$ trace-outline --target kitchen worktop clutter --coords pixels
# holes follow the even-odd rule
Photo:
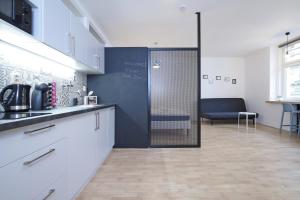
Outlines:
[[[79,89],[75,92],[72,92],[74,86],[72,83],[72,88],[68,88],[66,91],[62,86],[60,93],[61,93],[58,97],[57,90],[57,83],[54,81],[46,83],[39,83],[31,85],[28,84],[18,83],[9,84],[2,89],[0,93],[0,113],[22,112],[35,111],[51,110],[57,106],[58,98],[62,97],[69,98],[71,102],[71,100],[74,95],[77,95],[76,98],[82,98],[81,104],[83,101],[83,97],[81,97],[81,93]],[[63,106],[68,106],[67,104]]]
[[[26,84],[12,84],[8,85],[1,90],[0,95],[0,102],[2,107],[5,112],[25,112],[30,110],[30,109],[35,111],[48,110],[55,106],[52,101],[52,93],[54,97],[57,95],[53,93],[57,90],[55,88],[53,91],[53,83],[40,83],[42,84],[37,84],[33,86]]]
[[[31,86],[30,85],[20,84],[12,84],[3,88],[0,94],[0,102],[3,108],[6,112],[13,111],[28,111],[30,108],[30,90]]]
[[[55,103],[53,102],[54,98],[52,98],[56,96],[56,89],[54,89],[55,84],[53,84],[56,82],[51,83],[43,83],[35,85],[34,89],[32,93],[31,102],[31,109],[34,110],[48,110],[54,107],[55,107]]]
[[[52,83],[52,107],[58,106],[56,107],[72,106],[72,98],[78,98],[78,105],[83,104],[83,98],[86,94],[85,90],[87,83],[87,77],[84,73],[76,72],[71,80],[70,79],[58,78],[48,74],[44,73],[34,73],[26,69],[15,68],[14,66],[9,63],[2,63],[0,55],[0,91],[5,87],[10,84],[27,84],[32,86],[31,91],[33,91],[35,85],[42,83]],[[80,91],[82,97],[80,97],[78,93],[72,92],[73,91]],[[70,85],[70,81],[72,86],[71,88],[63,87],[66,85]]]

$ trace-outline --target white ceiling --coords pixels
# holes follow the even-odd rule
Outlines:
[[[284,33],[291,30],[291,36],[299,36],[300,32],[300,0],[81,0],[81,4],[89,13],[97,24],[104,32],[113,46],[136,46],[159,47],[195,47],[197,39],[196,30],[196,11],[201,11],[202,15],[202,47],[204,56],[242,56],[261,48],[266,47],[275,42],[281,42],[285,40]],[[182,4],[188,6],[183,12],[179,9]]]

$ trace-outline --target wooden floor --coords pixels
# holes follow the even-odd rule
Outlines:
[[[213,126],[207,125],[202,125],[202,149],[148,149],[144,150],[130,149],[118,149],[114,150],[96,176],[81,194],[78,200],[213,200],[291,200],[300,200],[300,140],[295,136],[290,137],[287,133],[279,134],[276,130],[259,126],[256,131],[252,130],[247,131],[243,129],[237,130],[236,125],[224,124],[217,124]]]

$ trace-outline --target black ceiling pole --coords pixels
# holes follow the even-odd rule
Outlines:
[[[286,46],[286,55],[290,54],[289,53],[288,46],[289,48],[289,38],[290,32],[286,32],[285,34],[287,39]]]
[[[201,101],[200,103],[201,99],[201,13],[199,12],[194,13],[197,15],[197,68],[198,84],[197,101],[198,105],[197,120],[198,138],[198,144],[200,148],[201,146]]]

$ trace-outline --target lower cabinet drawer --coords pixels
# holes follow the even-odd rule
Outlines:
[[[63,139],[53,144],[12,163],[1,168],[0,169],[0,199],[13,200],[30,200],[34,199],[46,189],[50,184],[55,182],[59,177],[63,176],[66,172],[67,157],[66,154],[65,140]]]
[[[50,145],[55,142],[65,137],[64,136],[63,131],[64,129],[60,127],[63,125],[62,122],[52,121],[50,122],[42,123],[25,127],[4,132],[1,132],[0,137],[0,167],[4,166],[20,159],[38,150]]]
[[[57,180],[52,184],[50,185],[36,198],[33,200],[67,200],[67,194],[66,177],[64,176]]]

